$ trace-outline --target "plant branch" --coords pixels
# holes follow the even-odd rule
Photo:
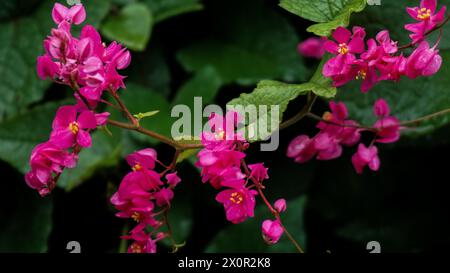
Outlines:
[[[308,99],[306,104],[299,113],[294,116],[291,118],[281,123],[279,127],[280,130],[284,129],[298,122],[304,118],[311,110],[317,98],[318,97],[314,94],[310,93],[308,96]]]
[[[124,129],[137,131],[138,132],[158,140],[175,148],[182,151],[185,150],[202,148],[203,146],[204,145],[198,144],[181,144],[174,140],[162,135],[152,131],[144,128],[139,125],[135,125],[114,120],[109,119],[108,122],[110,125]]]

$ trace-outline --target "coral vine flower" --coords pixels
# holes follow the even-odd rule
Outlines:
[[[57,24],[59,24],[64,21],[78,25],[82,23],[85,20],[86,16],[86,12],[84,6],[80,4],[75,5],[70,8],[68,8],[61,4],[57,3],[56,2],[52,11],[52,15],[53,21]]]
[[[259,163],[255,164],[252,164],[248,165],[248,167],[251,171],[251,172],[250,176],[260,183],[264,180],[269,178],[268,173],[268,168],[265,168],[263,163]]]
[[[369,168],[373,171],[378,171],[378,170],[380,166],[380,160],[378,156],[378,150],[376,146],[371,146],[368,148],[363,144],[359,144],[357,153],[353,155],[352,160],[353,166],[354,166],[357,173],[360,174],[362,173],[365,166],[369,166]]]
[[[349,146],[354,146],[359,142],[363,131],[369,131],[375,134],[374,143],[390,143],[398,141],[400,137],[400,123],[396,117],[390,116],[390,110],[386,100],[380,99],[374,103],[374,113],[377,119],[373,127],[368,129],[360,127],[357,122],[348,119],[348,113],[345,104],[341,103],[330,102],[331,113],[327,112],[323,115],[323,120],[318,123],[317,127],[321,130],[317,135],[312,138],[306,135],[301,135],[293,139],[289,145],[287,151],[287,156],[294,159],[298,163],[304,163],[315,157],[319,160],[330,160],[339,157],[342,153],[342,145]],[[372,144],[369,148],[360,143],[358,148],[358,152],[351,158],[357,172],[361,173],[364,168],[367,164],[372,171],[378,171],[380,164],[377,147]]]
[[[77,115],[77,108],[74,106],[61,106],[58,110],[52,126],[53,130],[51,136],[51,142],[62,148],[70,148],[76,144],[82,147],[91,147],[91,138],[89,132],[89,130],[97,128],[97,124],[95,116],[91,111],[86,110]]]
[[[325,53],[324,44],[327,39],[326,37],[316,38],[318,37],[311,37],[300,43],[299,44],[297,48],[298,51],[302,56],[312,58],[321,59]]]
[[[390,109],[387,103],[384,99],[378,99],[374,105],[374,112],[378,119],[373,128],[379,129],[376,141],[380,143],[392,143],[398,141],[400,137],[400,124],[399,120],[395,117],[389,116],[390,112]]]
[[[413,7],[415,8],[407,7],[407,12],[411,17],[420,22],[405,25],[405,29],[413,33],[410,36],[414,44],[423,41],[426,32],[432,29],[444,21],[445,17],[446,10],[446,6],[442,7],[436,14],[437,0],[422,0],[419,7]]]
[[[264,241],[269,245],[272,245],[277,243],[281,237],[283,235],[284,231],[279,220],[278,219],[273,221],[271,220],[267,220],[263,221],[262,226],[262,233]]]
[[[274,204],[274,208],[276,209],[278,213],[281,213],[285,211],[287,207],[286,202],[286,200],[284,199],[280,199],[276,200]]]
[[[333,33],[333,37],[337,42],[337,43],[329,40],[325,42],[324,46],[325,50],[337,56],[329,60],[325,65],[323,70],[323,74],[328,77],[334,76],[347,73],[350,69],[350,65],[356,60],[355,53],[358,54],[364,52],[364,41],[362,37],[366,34],[361,32],[361,28],[355,29],[358,31],[356,36],[352,37],[352,33],[347,29],[342,27],[338,27]]]
[[[257,191],[248,189],[244,186],[244,182],[245,181],[241,180],[237,182],[228,184],[232,188],[220,192],[216,197],[216,200],[221,203],[222,203],[225,209],[226,215],[227,220],[235,224],[240,223],[244,221],[249,217],[254,217],[255,200],[255,196],[258,194]]]

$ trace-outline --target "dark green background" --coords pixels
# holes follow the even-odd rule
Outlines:
[[[169,162],[173,152],[171,148],[135,134],[113,130],[113,138],[101,131],[95,133],[93,148],[82,152],[78,168],[64,173],[58,187],[50,197],[42,198],[26,186],[23,177],[32,146],[47,139],[55,109],[60,105],[70,102],[71,91],[38,79],[35,70],[36,56],[43,54],[42,41],[53,26],[50,15],[53,1],[13,1],[1,0],[0,5],[0,244],[0,252],[67,252],[66,245],[68,241],[80,241],[83,252],[114,252],[123,251],[119,237],[128,226],[126,221],[115,217],[109,198],[128,169],[122,157],[134,150],[150,146],[156,148],[162,161]],[[312,162],[300,166],[285,157],[285,151],[290,140],[300,134],[316,134],[315,123],[307,119],[281,132],[281,146],[276,152],[266,153],[259,152],[259,144],[253,144],[248,154],[249,162],[264,162],[270,169],[266,193],[271,200],[282,197],[288,199],[288,209],[285,216],[287,226],[308,252],[326,253],[367,252],[366,243],[374,240],[380,242],[383,252],[444,252],[450,242],[449,230],[448,171],[450,150],[448,116],[428,122],[416,130],[409,130],[398,144],[380,146],[381,171],[357,176],[349,159],[356,149],[348,148],[340,159],[328,162]],[[107,23],[118,19],[124,6],[141,3],[150,15],[151,27],[141,26],[150,38],[143,51],[132,51],[132,65],[122,73],[128,76],[122,97],[133,112],[160,111],[157,115],[143,122],[144,126],[167,135],[173,120],[169,118],[171,105],[180,103],[191,104],[193,95],[203,96],[204,103],[215,102],[222,105],[244,92],[250,92],[259,80],[270,79],[292,82],[307,81],[317,66],[317,61],[304,59],[295,52],[298,42],[309,37],[305,30],[311,23],[280,8],[276,0],[204,0],[104,0],[100,1],[84,1],[88,11],[88,22],[102,29]],[[175,200],[170,214],[176,239],[187,244],[180,252],[290,252],[294,250],[285,237],[277,246],[269,247],[263,243],[260,232],[260,223],[270,216],[259,202],[255,218],[239,225],[230,225],[225,219],[223,209],[214,199],[217,192],[201,182],[192,158],[180,164],[178,172],[183,181],[175,192]],[[371,106],[376,97],[385,97],[392,106],[392,112],[405,121],[450,107],[450,81],[449,27],[446,27],[441,47],[444,63],[441,71],[430,79],[404,80],[397,84],[382,83],[367,95],[359,93],[357,83],[338,89],[338,98],[348,103],[352,117],[366,123],[372,123]],[[404,10],[406,5],[415,5],[419,1],[383,1],[381,6],[367,7],[365,11],[352,17],[352,24],[359,23],[367,27],[370,35],[383,28],[390,28],[393,38],[407,43],[407,34],[401,27],[409,20]],[[292,116],[302,107],[303,99],[299,98],[290,105],[284,117]],[[326,109],[326,102],[320,100],[313,110],[319,114]],[[118,28],[112,36],[130,37],[126,30]],[[161,252],[169,251],[166,241],[159,245]],[[127,24],[140,23],[132,20]]]

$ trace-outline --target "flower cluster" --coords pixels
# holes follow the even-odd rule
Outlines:
[[[86,148],[91,146],[91,140],[90,131],[106,123],[109,113],[104,113],[96,114],[89,110],[78,106],[72,106],[63,106],[58,109],[52,125],[52,131],[47,142],[37,145],[32,152],[30,158],[30,165],[31,169],[25,176],[25,180],[30,187],[37,190],[42,197],[49,194],[54,187],[59,176],[65,168],[72,168],[76,165],[79,153],[81,148]]]
[[[80,25],[85,19],[86,13],[83,4],[78,4],[68,8],[56,2],[52,11],[52,17],[57,26],[44,41],[45,54],[37,58],[37,72],[39,77],[43,79],[50,78],[57,82],[70,86],[75,91],[76,105],[70,106],[63,106],[58,109],[52,125],[52,131],[48,141],[37,146],[32,152],[30,159],[31,170],[25,176],[25,180],[30,187],[37,190],[43,196],[49,194],[54,187],[64,168],[74,168],[78,158],[78,154],[82,148],[88,148],[92,145],[90,133],[99,126],[105,125],[110,113],[96,113],[92,111],[104,90],[116,91],[120,87],[124,87],[123,78],[115,70],[127,67],[131,60],[129,52],[114,41],[107,47],[102,43],[99,33],[90,25],[83,26],[79,39],[72,36],[71,31],[72,24]]]
[[[324,49],[335,56],[326,62],[323,68],[323,75],[332,79],[334,86],[339,87],[355,79],[362,79],[361,92],[367,92],[378,82],[387,80],[398,81],[402,75],[412,79],[422,76],[430,76],[436,73],[440,68],[442,63],[442,59],[437,48],[438,43],[432,47],[424,39],[428,32],[444,21],[445,6],[435,15],[437,0],[422,0],[420,8],[408,8],[408,13],[420,22],[418,23],[406,25],[406,29],[412,31],[412,46],[419,44],[411,54],[407,57],[399,52],[398,42],[391,40],[388,30],[384,30],[378,33],[374,39],[372,38],[367,41],[367,51],[365,48],[365,40],[366,33],[363,27],[354,27],[352,32],[346,28],[340,27],[335,30],[332,35],[336,42],[329,40],[324,43]]]
[[[198,154],[198,159],[196,166],[202,169],[201,174],[203,182],[209,182],[216,189],[223,187],[227,188],[222,191],[216,196],[216,200],[224,205],[226,214],[226,218],[233,223],[237,224],[244,221],[249,217],[254,217],[255,199],[257,191],[251,189],[247,184],[249,177],[243,173],[241,167],[242,161],[246,156],[244,151],[248,146],[243,137],[239,133],[235,133],[235,128],[239,122],[239,117],[237,113],[229,111],[225,117],[217,114],[211,114],[209,121],[211,132],[202,132],[202,142],[205,147]],[[267,178],[267,169],[263,167],[263,164],[256,164],[248,166],[251,170],[251,176],[261,182]]]
[[[83,96],[83,101],[87,101],[90,107],[95,107],[105,89],[114,92],[119,88],[125,88],[123,81],[124,77],[118,74],[117,70],[124,69],[130,64],[131,56],[129,51],[116,42],[112,42],[108,47],[103,43],[99,34],[93,26],[87,24],[83,27],[79,38],[73,37],[71,30],[72,24],[81,24],[86,17],[85,8],[80,4],[74,5],[70,9],[56,2],[52,12],[52,17],[57,27],[51,30],[51,34],[44,41],[45,54],[37,58],[37,68],[38,74],[41,79],[49,78],[59,82],[70,86],[79,91],[74,95],[79,99],[79,95]]]
[[[130,234],[121,238],[135,240],[128,249],[128,252],[137,253],[152,253],[156,252],[156,242],[166,237],[166,234],[162,232],[156,233],[153,239],[152,234],[161,227],[165,223],[155,218],[170,207],[170,203],[174,196],[173,190],[181,180],[178,176],[176,172],[165,174],[165,172],[160,174],[154,170],[157,159],[157,152],[153,149],[149,148],[137,151],[127,156],[126,160],[132,170],[123,178],[117,191],[111,198],[111,202],[119,212],[115,216],[122,218],[131,218],[138,223],[130,232]],[[149,233],[145,230],[149,228],[154,230]],[[156,211],[156,207],[162,208],[160,211]],[[161,181],[164,175],[166,182]]]
[[[355,121],[347,119],[348,113],[345,104],[341,102],[337,103],[332,101],[329,104],[331,111],[324,114],[322,120],[316,126],[321,130],[317,135],[311,138],[306,135],[301,135],[293,139],[289,145],[287,151],[287,156],[294,159],[297,163],[303,163],[309,161],[314,157],[318,160],[331,160],[342,156],[342,146],[353,146],[359,143],[361,138],[361,132],[368,131],[374,133],[374,138],[368,148],[360,142],[357,153],[352,158],[352,162],[358,174],[362,173],[365,166],[369,166],[371,170],[376,171],[379,169],[380,163],[378,156],[378,150],[374,143],[392,143],[398,141],[400,134],[400,122],[396,117],[390,116],[390,110],[388,105],[384,99],[378,99],[374,105],[374,113],[377,119],[373,127],[365,127],[361,126]]]

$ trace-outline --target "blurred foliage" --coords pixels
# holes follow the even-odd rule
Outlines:
[[[170,135],[171,126],[176,119],[170,116],[173,105],[183,104],[192,107],[195,95],[202,97],[203,104],[216,103],[222,106],[231,101],[266,105],[279,104],[285,119],[294,115],[304,106],[306,90],[311,90],[325,98],[333,97],[336,91],[320,73],[321,64],[302,58],[296,51],[297,43],[312,35],[305,30],[313,23],[309,31],[325,35],[338,25],[363,25],[371,36],[381,29],[389,28],[392,37],[404,45],[409,40],[402,26],[409,20],[404,7],[417,5],[419,1],[383,1],[381,6],[368,6],[362,11],[365,1],[355,0],[328,1],[278,0],[97,0],[84,2],[88,13],[87,22],[99,28],[106,42],[115,39],[132,49],[132,65],[125,71],[127,88],[121,91],[121,96],[133,114],[160,111],[141,121],[142,125],[164,135]],[[47,139],[55,111],[60,105],[72,103],[70,90],[38,79],[35,72],[36,57],[44,53],[42,41],[54,26],[50,14],[54,0],[5,0],[0,3],[0,137],[0,170],[3,176],[5,198],[1,200],[0,251],[31,252],[55,251],[64,252],[67,241],[80,240],[83,251],[117,252],[125,222],[116,218],[108,200],[127,170],[123,156],[137,149],[149,146],[156,147],[163,162],[170,162],[173,151],[168,147],[137,133],[108,128],[94,132],[92,148],[81,152],[78,167],[64,172],[52,197],[42,199],[25,185],[22,174],[28,170],[28,158],[34,146]],[[253,144],[248,154],[249,162],[265,162],[270,169],[266,192],[271,201],[283,197],[289,200],[285,216],[288,227],[309,252],[365,252],[365,243],[378,239],[384,252],[444,250],[449,241],[448,200],[445,195],[446,156],[450,151],[448,136],[450,119],[446,116],[434,119],[407,133],[399,144],[384,145],[380,152],[382,165],[380,173],[355,174],[350,163],[351,149],[339,160],[296,165],[284,155],[289,140],[299,134],[316,132],[314,121],[306,120],[282,131],[279,150],[269,153],[258,152],[258,144]],[[180,251],[237,252],[260,251],[287,252],[294,251],[284,237],[278,245],[271,247],[264,245],[260,233],[261,222],[269,216],[259,202],[255,218],[240,225],[226,224],[222,207],[213,200],[217,192],[201,182],[198,171],[192,164],[195,160],[194,153],[185,153],[178,172],[183,181],[175,191],[176,197],[169,214],[177,243],[188,242]],[[440,72],[431,78],[403,80],[399,83],[382,83],[366,95],[360,94],[358,81],[337,90],[337,98],[348,103],[351,117],[367,124],[372,124],[372,104],[379,97],[387,98],[394,114],[403,120],[413,119],[449,107],[450,27],[445,27],[440,45],[444,63]],[[319,114],[327,107],[322,98],[313,109]],[[124,119],[115,110],[106,107],[100,110],[111,111],[114,119]],[[170,241],[161,243],[162,252],[170,249]],[[450,0],[438,2],[450,6]]]

